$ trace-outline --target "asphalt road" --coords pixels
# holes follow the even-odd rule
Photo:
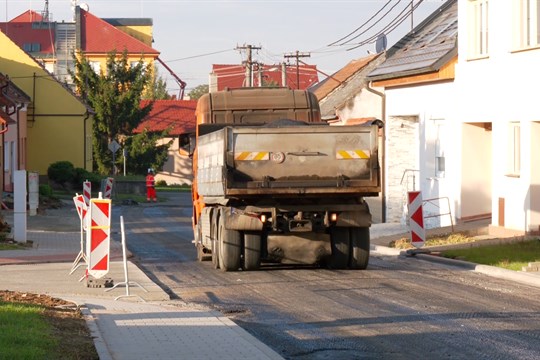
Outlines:
[[[168,194],[169,201],[163,204],[116,207],[112,216],[123,216],[127,233],[127,244],[139,266],[169,293],[172,298],[216,309],[228,315],[238,324],[288,359],[419,359],[538,359],[540,352],[540,289],[490,277],[462,269],[433,263],[414,258],[388,257],[373,254],[368,269],[364,271],[267,266],[256,272],[223,272],[213,269],[211,262],[197,262],[191,227],[191,205],[188,194]]]

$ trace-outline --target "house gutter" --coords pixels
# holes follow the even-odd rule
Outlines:
[[[386,174],[385,168],[386,164],[386,114],[386,97],[385,93],[380,92],[372,88],[372,80],[366,85],[366,90],[380,97],[381,97],[381,115],[384,126],[382,132],[382,146],[381,183],[381,204],[382,210],[381,219],[382,223],[386,223],[386,188],[385,190],[386,182],[385,178]]]
[[[87,139],[87,133],[86,128],[87,120],[88,120],[90,116],[90,112],[88,111],[87,110],[83,119],[83,168],[86,169],[86,155],[87,143],[86,145]]]

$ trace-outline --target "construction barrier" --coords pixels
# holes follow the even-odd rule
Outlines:
[[[112,195],[113,183],[113,178],[108,177],[106,180],[104,192],[104,198],[107,199],[111,199]]]
[[[425,242],[425,233],[423,211],[423,205],[422,196],[420,191],[413,191],[408,193],[408,200],[409,225],[411,233],[411,239],[412,245],[418,248],[422,247]]]
[[[89,206],[91,197],[91,182],[87,180],[83,182],[83,194],[84,200],[87,206]]]
[[[88,268],[88,274],[98,279],[107,274],[109,270],[110,246],[111,211],[111,199],[90,199],[89,213],[90,221],[87,230],[87,246]]]

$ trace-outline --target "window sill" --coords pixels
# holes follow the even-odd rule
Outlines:
[[[540,48],[540,44],[536,44],[538,45],[527,46],[529,47],[516,48],[516,49],[510,51],[510,53],[517,53],[530,51],[539,50]]]
[[[505,174],[504,176],[506,177],[513,178],[520,178],[520,174]]]
[[[489,55],[475,55],[477,56],[472,56],[468,58],[467,57],[467,61],[475,61],[489,59]]]

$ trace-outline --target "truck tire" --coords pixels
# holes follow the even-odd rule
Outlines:
[[[346,269],[349,263],[350,239],[349,228],[343,227],[330,227],[331,247],[332,252],[328,266],[333,269]]]
[[[218,234],[219,240],[219,261],[220,269],[225,272],[228,271],[235,271],[240,268],[241,246],[241,235],[239,231],[235,230],[225,229],[223,221],[220,221]]]
[[[370,235],[368,227],[363,227],[359,228],[355,227],[350,227],[351,250],[351,254],[349,266],[353,269],[359,269],[363,270],[367,268],[369,260],[370,246]]]
[[[243,266],[244,270],[255,270],[259,269],[260,265],[261,243],[261,235],[252,233],[244,233],[244,264]]]
[[[215,269],[219,269],[219,251],[218,230],[218,223],[219,219],[217,215],[218,214],[217,210],[214,210],[211,216],[211,243],[212,259],[212,263]]]
[[[197,252],[197,258],[199,262],[206,260],[206,255],[203,250],[202,237],[201,223],[199,221],[196,226],[196,238],[195,240]]]

